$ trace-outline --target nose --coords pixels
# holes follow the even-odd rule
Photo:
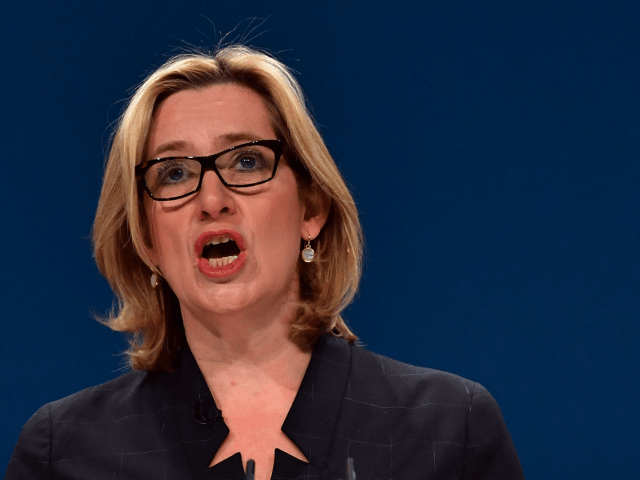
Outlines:
[[[200,190],[196,195],[198,204],[198,218],[201,220],[216,220],[224,216],[234,214],[236,209],[234,199],[231,191],[224,186],[214,171],[210,171],[205,172]]]

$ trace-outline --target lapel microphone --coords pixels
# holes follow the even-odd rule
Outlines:
[[[250,459],[249,459],[247,463],[247,468],[245,480],[255,480],[255,464],[254,460]]]
[[[249,459],[247,463],[247,468],[245,480],[255,480],[255,460]],[[347,460],[347,480],[356,480],[356,474],[354,468],[354,463],[353,458],[349,457]]]
[[[200,396],[192,402],[193,410],[193,415],[196,422],[203,425],[206,425],[215,421],[216,419],[221,418],[221,411],[216,408],[210,408],[209,403],[211,402],[205,402]]]

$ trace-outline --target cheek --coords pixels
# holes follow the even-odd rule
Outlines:
[[[266,209],[262,210],[265,214],[259,217],[262,224],[262,231],[264,231],[268,240],[268,250],[272,252],[279,252],[278,256],[278,262],[287,265],[296,261],[298,253],[300,241],[302,216],[302,210],[296,190],[282,195]],[[282,257],[289,257],[288,261]],[[275,254],[272,259],[275,261]]]
[[[300,229],[303,218],[304,209],[296,188],[294,190],[287,195],[283,195],[280,205],[278,209],[281,213],[283,223],[289,226],[289,229],[294,230],[298,230],[294,233],[298,238],[300,235]]]
[[[176,222],[180,218],[175,218],[176,212],[164,211],[160,205],[153,205],[145,211],[147,211],[152,252],[151,252],[155,263],[161,267],[171,260],[172,255],[168,258],[165,257],[164,252],[177,252],[177,239],[174,235],[181,229],[176,227]]]

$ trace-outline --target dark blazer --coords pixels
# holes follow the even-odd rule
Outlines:
[[[309,465],[277,449],[272,479],[346,479],[346,458],[353,457],[357,480],[476,479],[524,479],[520,463],[496,402],[481,385],[448,373],[407,365],[378,355],[334,337],[324,336],[319,340],[296,397],[282,427],[283,431],[305,455]],[[228,430],[190,350],[182,348],[176,373],[129,372],[114,380],[44,406],[24,426],[9,464],[5,480],[76,479],[96,480],[111,479],[152,480],[219,479],[244,479],[241,455],[237,454],[210,468],[209,463],[227,435]]]

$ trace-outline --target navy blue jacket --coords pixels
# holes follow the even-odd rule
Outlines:
[[[310,463],[303,462],[277,449],[272,479],[346,479],[346,458],[353,458],[357,480],[391,479],[396,480],[435,479],[439,480],[524,479],[517,454],[495,400],[481,385],[448,373],[407,365],[373,353],[340,339],[324,335],[317,344],[297,395],[282,427],[283,432],[298,446]],[[44,406],[24,426],[8,467],[5,480],[79,480],[129,479],[133,480],[244,479],[241,455],[237,454],[212,467],[208,466],[229,431],[190,350],[183,347],[174,373],[129,372],[113,380]]]

